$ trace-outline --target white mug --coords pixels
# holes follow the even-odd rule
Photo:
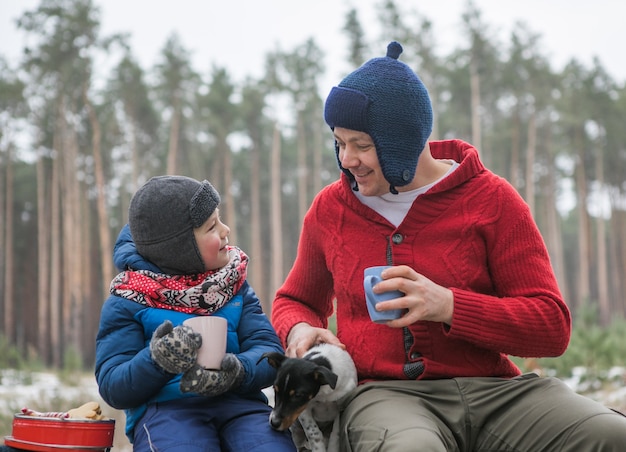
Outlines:
[[[196,332],[202,335],[202,344],[198,351],[197,363],[201,366],[207,369],[219,369],[226,352],[227,334],[227,319],[217,316],[197,316],[187,319],[183,323],[189,326]]]

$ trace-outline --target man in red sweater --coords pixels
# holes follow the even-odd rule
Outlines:
[[[325,104],[325,119],[334,133],[337,159],[343,175],[317,195],[304,220],[296,261],[273,303],[272,321],[290,356],[300,356],[316,343],[325,342],[344,346],[356,362],[360,384],[345,404],[342,416],[342,449],[349,451],[599,451],[619,451],[626,447],[626,418],[570,390],[557,379],[522,374],[507,356],[536,357],[558,356],[567,349],[571,328],[570,313],[560,293],[542,237],[525,202],[508,182],[483,167],[476,148],[460,140],[426,142],[432,130],[433,115],[428,93],[417,75],[398,59],[403,47],[392,41],[385,57],[370,60],[331,90]],[[405,315],[383,324],[371,322],[366,306],[363,285],[364,268],[389,264],[374,292],[400,290],[404,296],[379,304],[379,311],[401,309]],[[337,336],[326,329],[336,301]]]

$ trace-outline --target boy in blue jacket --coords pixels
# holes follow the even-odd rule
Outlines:
[[[210,183],[181,176],[161,176],[150,179],[132,198],[129,209],[129,224],[122,229],[114,249],[114,264],[123,271],[111,282],[111,294],[103,305],[96,345],[96,376],[101,396],[112,407],[126,411],[126,431],[135,451],[295,451],[289,433],[273,431],[268,421],[271,410],[261,389],[274,383],[275,371],[265,359],[257,364],[263,352],[284,351],[271,324],[263,312],[257,296],[246,280],[247,256],[243,251],[227,242],[230,230],[219,218],[219,194]],[[204,369],[195,362],[202,338],[182,321],[197,315],[221,315],[228,320],[227,352],[219,370]]]

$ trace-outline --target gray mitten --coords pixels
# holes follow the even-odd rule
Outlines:
[[[183,393],[192,392],[208,397],[212,397],[220,395],[239,386],[245,377],[245,371],[242,364],[236,356],[231,353],[227,353],[223,359],[219,370],[212,370],[206,369],[196,364],[184,373],[180,384],[180,388]]]
[[[156,364],[166,371],[175,374],[182,373],[188,370],[195,364],[197,357],[197,351],[202,343],[202,339],[199,333],[194,332],[192,328],[186,325],[173,326],[170,320],[166,320],[154,331],[150,344],[150,348],[151,356]]]

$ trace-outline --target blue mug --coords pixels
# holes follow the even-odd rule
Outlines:
[[[376,284],[382,281],[381,272],[390,266],[375,266],[364,269],[364,282],[363,282],[367,307],[371,320],[376,323],[382,323],[399,318],[403,315],[405,310],[401,309],[381,311],[377,311],[375,307],[377,303],[405,296],[403,292],[397,290],[375,294],[372,289]]]

